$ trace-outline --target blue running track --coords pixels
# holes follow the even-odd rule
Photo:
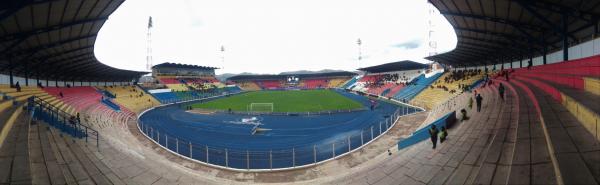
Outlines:
[[[141,130],[155,141],[173,151],[187,157],[219,166],[240,169],[268,169],[285,168],[310,164],[328,159],[359,147],[377,136],[391,126],[391,122],[385,122],[401,107],[380,100],[375,110],[369,110],[327,115],[293,116],[265,115],[253,116],[234,114],[216,113],[208,115],[189,113],[181,109],[177,104],[156,108],[145,113],[139,118]],[[241,123],[242,118],[256,117],[261,123],[260,128],[269,130],[252,134],[254,125]],[[361,103],[365,106],[370,105],[369,100],[365,97],[345,92],[337,91],[343,95]],[[407,113],[414,112],[419,110],[411,110]]]

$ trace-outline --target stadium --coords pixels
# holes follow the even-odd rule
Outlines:
[[[146,71],[124,70],[107,65],[97,57],[95,50],[98,34],[108,18],[122,6],[123,0],[9,0],[0,5],[0,184],[600,184],[600,45],[599,34],[600,1],[516,0],[485,1],[461,0],[428,0],[434,12],[438,12],[453,28],[458,42],[453,50],[424,57],[429,63],[404,60],[354,68],[350,70],[264,74],[243,73],[221,78],[217,61],[203,61],[198,65],[167,62],[148,66]],[[150,44],[152,23],[150,18],[147,37]],[[363,58],[359,38],[359,61]]]

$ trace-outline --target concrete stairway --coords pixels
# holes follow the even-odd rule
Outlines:
[[[600,144],[593,133],[584,127],[585,125],[581,122],[563,106],[558,102],[546,91],[536,86],[525,85],[530,84],[522,79],[514,79],[510,82],[519,87],[528,98],[534,105],[536,109],[530,110],[536,112],[540,120],[537,127],[531,127],[543,129],[536,134],[541,137],[545,137],[547,141],[548,156],[552,161],[554,169],[553,173],[557,174],[557,182],[568,184],[600,184]],[[534,156],[540,156],[534,151],[532,151],[532,162],[536,162]],[[540,170],[548,170],[547,168],[539,167]],[[546,156],[542,156],[546,159]]]

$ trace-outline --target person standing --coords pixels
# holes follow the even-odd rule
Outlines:
[[[429,130],[430,138],[432,142],[433,146],[432,148],[435,149],[437,144],[438,131],[435,125],[432,125],[430,129]]]
[[[498,90],[499,92],[500,97],[503,101],[504,99],[504,95],[505,89],[502,83],[500,83],[499,86]]]
[[[481,95],[482,94],[477,94],[476,98],[477,112],[480,112],[481,108],[482,100],[483,99]]]
[[[440,139],[440,143],[442,143],[446,140],[447,134],[448,136],[447,130],[443,125],[441,128],[441,131],[439,135]]]

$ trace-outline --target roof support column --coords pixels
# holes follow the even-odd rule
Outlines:
[[[547,43],[546,45],[544,34],[542,34],[543,46],[543,54],[542,52],[543,63],[544,65],[547,64]]]
[[[13,71],[13,66],[11,57],[8,58],[9,66],[8,65],[9,73],[9,85],[12,89],[14,86]]]
[[[568,31],[568,16],[567,12],[563,10],[562,13],[562,28],[561,33],[563,41],[563,61],[568,61],[569,57],[569,47],[567,29]]]
[[[25,85],[28,86],[29,86],[29,77],[31,72],[30,71],[28,68],[29,68],[29,63],[28,61],[24,61],[25,64],[24,65],[25,70],[26,68],[24,76],[25,78]]]
[[[39,73],[36,69],[35,75],[36,81],[36,85],[40,83],[39,80]]]
[[[593,27],[594,29],[593,38],[596,38],[598,34],[599,30],[598,21],[598,17],[594,17],[592,21],[594,25]]]
[[[519,55],[520,54],[519,62],[520,66],[518,67],[523,68],[523,60],[524,58],[522,53],[520,51]]]

